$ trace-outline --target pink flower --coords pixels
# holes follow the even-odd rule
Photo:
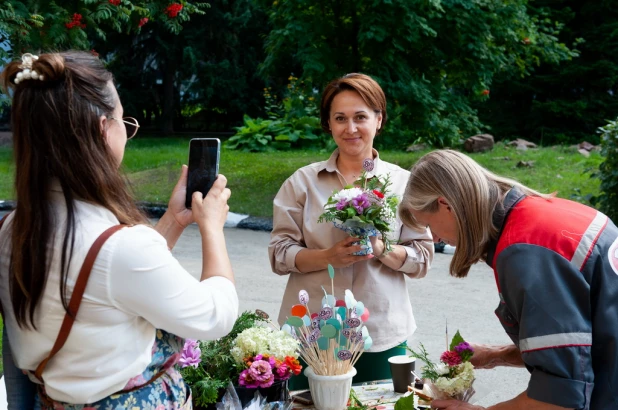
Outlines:
[[[250,368],[248,369],[248,373],[252,379],[256,381],[261,388],[269,387],[273,384],[274,380],[274,375],[270,363],[264,360],[257,360],[252,363]]]
[[[441,361],[449,366],[455,366],[461,364],[462,362],[461,358],[457,352],[453,351],[446,351],[441,355],[440,359]]]
[[[197,367],[201,361],[201,351],[196,340],[186,339],[181,356],[178,362],[182,368],[190,366],[197,368]]]
[[[276,370],[277,377],[281,380],[286,380],[291,377],[292,372],[290,368],[285,364],[281,364]]]
[[[239,378],[239,385],[242,386],[249,388],[255,388],[259,387],[259,383],[255,380],[249,372],[249,369],[245,369],[240,373]]]

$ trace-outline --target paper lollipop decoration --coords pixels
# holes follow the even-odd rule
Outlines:
[[[335,271],[332,266],[328,264],[328,271],[331,282],[331,295],[324,290],[320,312],[311,313],[308,307],[309,295],[304,289],[299,292],[299,304],[291,307],[291,314],[281,329],[290,333],[300,341],[300,355],[313,369],[316,375],[338,375],[347,373],[354,365],[364,351],[372,346],[372,340],[367,329],[364,325],[369,316],[369,311],[362,302],[356,300],[350,290],[345,291],[344,300],[337,300],[334,294],[334,281]]]

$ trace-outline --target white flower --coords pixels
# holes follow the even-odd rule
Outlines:
[[[268,354],[276,357],[277,359],[282,360],[288,355],[298,359],[298,341],[289,334],[281,330],[275,331],[273,329],[264,327],[252,327],[241,332],[236,338],[230,351],[231,355],[238,364],[242,363],[244,358],[254,356],[258,354]]]
[[[471,387],[474,380],[474,366],[469,362],[465,362],[455,367],[456,369],[457,375],[452,378],[441,377],[436,380],[434,384],[440,391],[450,396],[454,396],[464,392]]]
[[[449,366],[445,364],[441,363],[437,364],[439,365],[436,365],[436,372],[441,375],[444,375],[449,373]]]
[[[353,188],[340,190],[340,191],[334,194],[333,194],[332,198],[337,202],[344,200],[347,202],[361,195],[364,192],[359,188],[355,187]]]

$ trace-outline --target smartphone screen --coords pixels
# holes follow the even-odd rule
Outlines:
[[[190,141],[187,188],[186,201],[186,207],[191,209],[192,196],[194,192],[200,191],[205,197],[219,174],[220,139],[212,138],[198,138]]]

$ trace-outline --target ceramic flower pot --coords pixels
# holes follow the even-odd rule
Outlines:
[[[347,373],[342,375],[328,376],[316,375],[311,367],[307,367],[303,373],[308,379],[310,389],[315,408],[319,410],[341,410],[346,408],[352,384],[352,378],[356,375],[357,371],[354,367]]]
[[[241,386],[234,386],[235,389],[243,409],[254,398],[256,391],[259,391],[262,396],[266,398],[267,402],[287,401],[289,399],[288,380],[283,381],[279,380],[274,382],[270,387],[264,388],[249,388]]]

